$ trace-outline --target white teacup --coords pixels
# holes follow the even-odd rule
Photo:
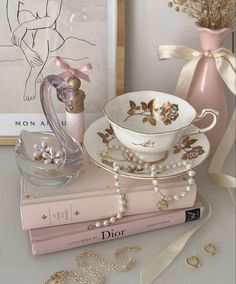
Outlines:
[[[203,110],[201,114],[197,115],[196,110],[186,101],[178,97],[159,92],[151,91],[140,91],[125,94],[114,98],[106,103],[103,108],[104,113],[113,128],[118,140],[126,147],[137,154],[142,160],[149,162],[154,162],[163,159],[168,151],[181,139],[193,123],[200,120],[208,114],[213,115],[213,122],[207,127],[203,129],[198,128],[195,132],[190,134],[196,134],[206,132],[212,129],[218,121],[218,112],[210,109]]]

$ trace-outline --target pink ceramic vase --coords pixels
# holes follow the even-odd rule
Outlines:
[[[210,141],[212,151],[214,151],[220,142],[221,138],[222,138],[226,128],[228,119],[227,113],[228,113],[227,107],[227,103],[224,91],[225,88],[224,83],[220,75],[217,70],[214,58],[203,57],[199,62],[196,68],[190,88],[187,97],[187,101],[200,113],[204,109],[210,108],[219,111],[219,120],[215,128],[208,132],[207,135]],[[200,34],[200,39],[202,51],[206,52],[209,51],[214,51],[218,49],[223,46],[224,40],[227,35],[231,30],[230,28],[225,28],[217,30],[213,30],[206,28],[201,27],[196,23],[196,27]],[[206,117],[206,118],[195,124],[199,127],[205,127],[209,125],[212,117]]]

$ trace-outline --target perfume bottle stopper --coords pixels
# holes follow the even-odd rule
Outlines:
[[[66,130],[69,135],[77,142],[82,143],[83,141],[84,130],[85,126],[84,117],[84,101],[86,96],[83,90],[80,89],[81,85],[81,82],[79,78],[75,76],[70,76],[67,81],[70,87],[73,88],[74,92],[74,98],[70,104],[65,106],[66,114]]]

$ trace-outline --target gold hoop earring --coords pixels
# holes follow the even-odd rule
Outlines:
[[[204,254],[208,255],[213,256],[217,255],[218,253],[217,249],[215,245],[211,243],[207,244],[202,247],[202,249],[204,253]]]
[[[191,257],[185,259],[185,263],[187,267],[194,270],[200,267],[201,265],[199,257],[195,256],[191,256]]]

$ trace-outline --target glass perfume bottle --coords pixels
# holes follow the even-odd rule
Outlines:
[[[69,85],[74,91],[74,98],[70,106],[66,105],[65,109],[66,113],[66,131],[76,142],[83,143],[83,138],[85,126],[84,101],[86,96],[83,90],[80,89],[81,85],[81,83],[80,79],[74,76],[70,76],[67,81]]]
[[[78,176],[83,155],[81,145],[75,142],[73,138],[66,133],[61,126],[54,109],[51,94],[51,89],[53,86],[56,90],[57,98],[67,106],[69,107],[74,98],[74,91],[65,80],[57,76],[51,75],[44,79],[41,85],[40,94],[41,102],[44,113],[51,129],[53,133],[46,133],[22,131],[21,132],[18,143],[16,146],[16,158],[19,169],[24,178],[37,186],[50,187],[56,187],[66,185]]]

